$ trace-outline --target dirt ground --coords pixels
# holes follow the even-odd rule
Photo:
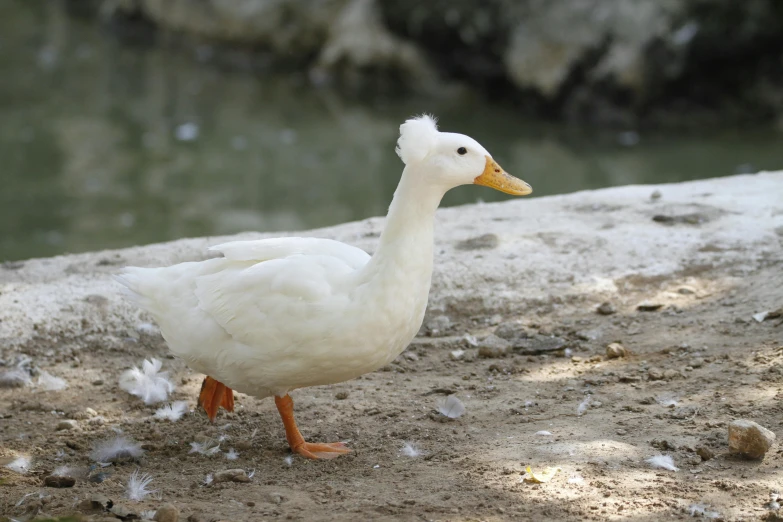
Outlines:
[[[783,317],[757,322],[752,315],[783,306],[781,260],[773,260],[755,273],[732,273],[731,268],[660,279],[631,278],[615,282],[620,289],[611,315],[597,314],[599,299],[544,303],[494,316],[434,318],[399,360],[380,371],[340,385],[300,390],[293,393],[299,425],[308,441],[347,441],[353,452],[336,460],[314,461],[290,456],[273,402],[238,395],[236,413],[221,412],[214,426],[196,409],[174,423],[151,418],[158,406],[147,406],[118,387],[119,373],[150,356],[161,358],[178,386],[170,400],[187,400],[193,410],[202,378],[168,355],[164,343],[154,331],[125,339],[108,332],[104,343],[37,346],[26,351],[37,368],[67,379],[65,391],[39,391],[33,386],[0,390],[0,456],[5,463],[22,454],[32,458],[31,470],[20,474],[0,466],[0,513],[19,521],[41,514],[60,516],[76,513],[93,521],[122,514],[127,520],[171,502],[181,510],[180,520],[533,520],[663,520],[699,517],[728,520],[783,520],[783,511],[769,510],[770,496],[783,491],[783,448],[779,439],[762,461],[750,461],[728,454],[727,424],[745,417],[783,436]],[[91,447],[121,431],[144,447],[142,458],[89,470]],[[481,358],[468,335],[479,339],[493,332],[514,340],[515,350],[505,357]],[[126,498],[126,483],[135,469],[150,474],[155,493],[138,502]],[[76,486],[60,489],[42,486],[42,478],[61,465],[71,466]],[[204,483],[208,474],[239,467],[253,474],[249,482]],[[437,402],[452,393],[464,402],[466,413],[456,420],[437,413]],[[549,483],[524,482],[526,465],[537,471],[550,466],[562,468]],[[222,439],[219,452],[211,457],[189,452],[191,441]],[[644,459],[660,454],[672,456],[679,471],[652,468]],[[606,344],[618,341],[631,352],[626,357],[606,359]],[[643,301],[662,306],[654,311],[639,311],[636,306]],[[73,429],[55,430],[63,419],[77,420]],[[413,457],[401,451],[408,442],[423,453]],[[233,447],[240,456],[228,461],[224,453]],[[114,513],[99,511],[111,499]],[[590,396],[582,416],[576,410]]]

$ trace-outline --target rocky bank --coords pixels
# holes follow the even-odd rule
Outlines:
[[[548,0],[439,0],[423,3],[416,0],[249,0],[193,2],[188,0],[104,0],[99,3],[105,24],[137,23],[163,33],[183,36],[202,59],[207,56],[260,70],[271,67],[291,71],[307,71],[310,81],[319,86],[336,83],[355,92],[373,93],[407,89],[443,95],[452,83],[466,84],[494,98],[506,98],[524,112],[569,120],[624,125],[646,122],[687,125],[718,120],[751,121],[776,119],[783,107],[783,73],[779,65],[783,49],[783,5],[775,0],[749,0],[742,2],[717,2],[709,0],[582,0],[553,2]],[[240,48],[253,58],[237,61],[231,54]]]

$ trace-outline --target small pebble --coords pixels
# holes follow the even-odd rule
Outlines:
[[[76,420],[69,419],[65,420],[60,420],[56,426],[56,431],[65,430],[72,430],[77,428],[78,424]]]
[[[46,487],[59,488],[69,488],[75,486],[75,478],[68,476],[58,476],[52,475],[44,478],[44,484]]]
[[[215,473],[213,477],[215,483],[226,482],[240,482],[245,483],[251,481],[244,469],[231,469],[227,470],[221,471]]]
[[[696,291],[693,287],[687,286],[683,286],[677,289],[678,293],[684,295],[692,295],[696,293]]]
[[[664,373],[661,369],[655,368],[649,368],[647,373],[650,380],[662,380],[664,377]]]
[[[335,398],[338,400],[344,400],[348,398],[348,392],[346,391],[340,391],[335,394]]]
[[[694,358],[689,361],[688,365],[692,368],[699,368],[703,366],[705,362],[703,358]]]
[[[708,461],[714,458],[714,454],[708,447],[702,446],[696,447],[696,452],[703,461]]]
[[[743,419],[739,419],[731,422],[728,428],[728,437],[729,447],[731,452],[740,454],[751,459],[763,459],[766,453],[775,441],[776,437],[775,433],[752,421]]]
[[[511,347],[511,343],[504,339],[493,334],[491,334],[479,340],[478,355],[479,357],[488,358],[494,358],[503,357],[507,355]]]
[[[97,386],[103,385],[104,383],[103,379],[96,379],[91,382],[92,385]]]
[[[622,344],[618,343],[610,343],[606,348],[606,357],[609,359],[620,358],[628,356],[628,351]]]
[[[279,493],[275,492],[274,492],[267,494],[267,501],[274,504],[281,504],[285,499],[285,497]]]
[[[178,522],[180,514],[179,509],[175,506],[169,503],[167,503],[157,509],[153,520],[157,522]]]
[[[637,311],[652,312],[657,311],[663,307],[663,303],[657,303],[649,302],[645,301],[637,305]]]
[[[613,304],[609,302],[605,302],[597,307],[596,312],[601,315],[610,315],[616,313],[617,310]]]

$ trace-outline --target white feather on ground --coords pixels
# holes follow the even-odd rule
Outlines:
[[[167,420],[173,422],[178,421],[188,410],[188,405],[187,401],[176,401],[166,406],[164,406],[156,410],[154,417],[160,420]]]
[[[412,443],[406,441],[400,451],[401,455],[408,457],[415,458],[426,454],[418,448]]]
[[[22,387],[28,385],[32,382],[31,380],[29,366],[31,359],[25,356],[23,356],[14,366],[7,370],[0,371],[0,388],[13,388]]]
[[[47,372],[43,371],[39,376],[36,385],[37,388],[44,391],[58,391],[66,389],[68,386],[67,382],[62,378],[54,376]]]
[[[239,454],[234,448],[230,448],[228,452],[225,455],[226,459],[230,460],[234,460],[238,459],[239,455]]]
[[[205,476],[203,483],[203,484],[207,486],[211,484],[212,484],[213,480],[213,475],[214,474],[210,473]]]
[[[544,430],[542,430],[535,433],[536,436],[551,436],[552,434],[551,432]]]
[[[654,468],[659,468],[666,469],[672,471],[678,471],[678,468],[674,464],[673,457],[666,455],[656,455],[644,460]]]
[[[31,459],[26,456],[19,456],[12,461],[4,465],[4,467],[18,473],[25,473],[30,470],[31,464]]]
[[[124,372],[121,376],[119,382],[120,388],[142,399],[147,404],[153,404],[164,401],[168,398],[168,394],[174,391],[175,387],[168,377],[168,372],[164,371],[160,371],[163,363],[157,359],[153,358],[150,360],[144,360],[141,368],[135,367]]]
[[[663,393],[659,395],[655,398],[657,403],[665,407],[676,407],[678,403],[679,398],[676,394],[668,393]]]
[[[722,516],[716,511],[711,510],[708,505],[704,504],[693,504],[689,506],[690,517],[694,517],[699,515],[705,518],[716,519]]]
[[[62,465],[54,469],[52,473],[53,476],[67,477],[68,476],[74,476],[75,470],[70,466],[66,465]]]
[[[209,440],[202,443],[194,441],[190,443],[191,448],[188,453],[198,453],[207,456],[212,456],[220,452],[220,445],[214,441]]]
[[[293,456],[291,455],[289,455],[284,458],[284,461],[287,466],[291,466],[293,463]]]
[[[23,387],[31,383],[31,379],[29,374],[26,370],[19,368],[14,368],[0,372],[0,388],[14,388]]]
[[[461,416],[465,413],[466,409],[461,400],[454,395],[449,395],[437,403],[437,411],[443,415],[450,418],[455,419]]]
[[[144,451],[139,444],[124,436],[119,436],[114,438],[102,441],[96,445],[90,455],[93,461],[100,462],[111,462],[122,459],[137,459],[143,455]]]
[[[589,408],[589,406],[592,401],[592,397],[593,396],[589,395],[578,405],[576,413],[578,417],[579,416],[583,415],[585,411]]]
[[[152,477],[146,473],[139,475],[139,471],[137,468],[129,478],[126,490],[127,496],[130,500],[137,501],[141,501],[148,495],[156,491],[147,489],[147,487],[152,481]]]

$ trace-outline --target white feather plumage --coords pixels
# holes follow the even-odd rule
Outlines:
[[[153,358],[150,360],[144,360],[141,368],[135,367],[123,373],[119,382],[120,388],[135,396],[139,397],[147,404],[153,404],[164,401],[168,398],[168,394],[174,391],[175,387],[168,377],[168,372],[164,371],[160,371],[162,367],[162,362],[157,359]]]
[[[668,455],[656,455],[644,460],[654,468],[659,468],[677,472],[679,469],[675,465],[672,457]]]
[[[176,401],[168,405],[162,407],[156,410],[154,417],[160,420],[167,420],[173,422],[178,421],[188,410],[188,405],[187,401]]]
[[[43,371],[39,376],[36,385],[38,389],[45,391],[58,391],[66,389],[68,386],[67,382],[62,378],[54,376],[47,372]]]
[[[400,126],[400,136],[397,143],[396,151],[398,155],[406,165],[421,161],[430,153],[437,144],[438,132],[436,121],[432,116],[426,114],[418,117],[409,119]]]
[[[153,480],[151,476],[147,473],[139,474],[139,470],[137,468],[129,478],[126,489],[127,497],[131,500],[136,501],[140,501],[150,494],[155,492],[157,490],[150,490],[146,488]]]
[[[93,461],[98,462],[111,462],[123,459],[137,459],[143,455],[144,451],[139,444],[124,436],[120,436],[97,443],[90,455]]]

